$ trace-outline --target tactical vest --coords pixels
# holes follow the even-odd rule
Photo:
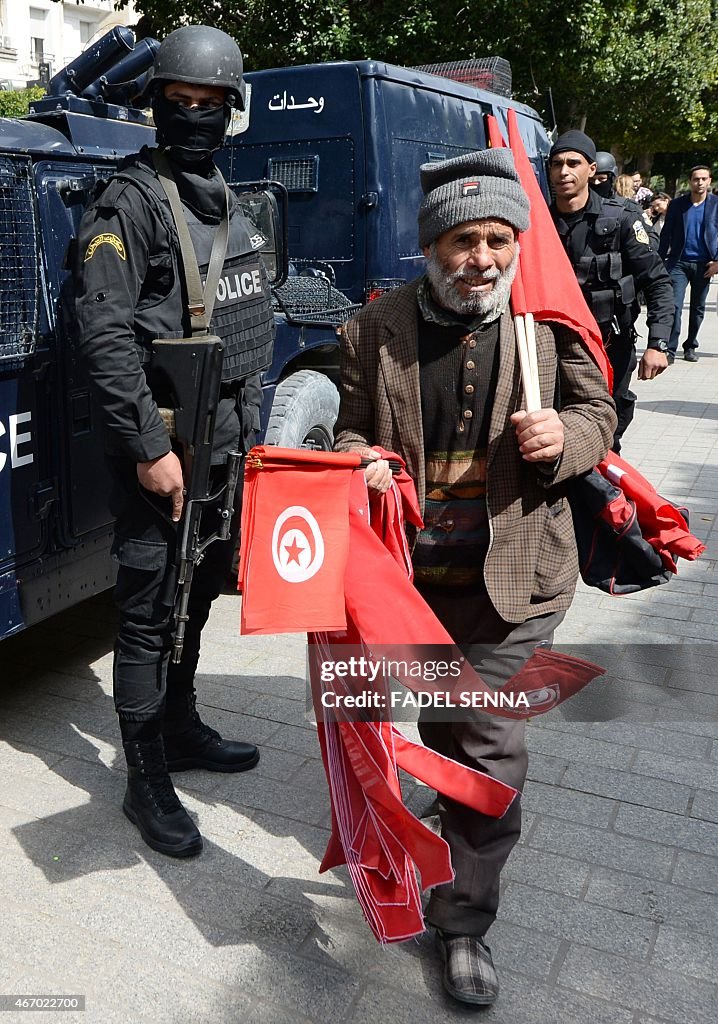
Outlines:
[[[574,269],[578,282],[599,326],[605,333],[615,324],[621,333],[632,326],[641,309],[637,300],[633,275],[624,275],[620,248],[621,238],[621,221],[626,209],[618,199],[603,199],[601,213],[596,219],[589,233],[585,252],[574,261]]]
[[[252,246],[251,224],[236,208],[230,217],[227,253],[217,290],[217,297],[210,328],[224,343],[222,379],[225,383],[243,379],[268,367],[271,362],[274,337],[274,319],[268,277],[259,253]],[[139,164],[120,171],[115,181],[130,181],[143,195],[162,219],[172,241],[170,252],[174,282],[167,294],[143,305],[141,293],[138,311],[140,330],[136,339],[143,364],[149,361],[152,339],[160,337],[183,337],[190,333],[178,240],[174,223],[161,185],[153,173]],[[187,205],[182,204],[203,282],[206,276],[216,225],[202,222]],[[168,257],[166,253],[150,253],[150,273],[155,260]]]

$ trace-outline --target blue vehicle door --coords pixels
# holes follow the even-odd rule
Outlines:
[[[56,349],[58,384],[55,395],[59,470],[58,481],[61,497],[62,521],[59,525],[63,542],[69,546],[92,531],[108,527],[112,520],[108,506],[110,479],[105,464],[100,420],[87,375],[78,352],[74,323],[72,281],[66,263],[70,243],[76,235],[80,219],[98,178],[111,176],[113,168],[95,166],[88,164],[45,161],[35,166],[36,188],[40,210],[46,266],[47,314],[49,318],[49,331]]]
[[[337,286],[345,291],[345,282],[354,284],[351,267],[364,262],[366,217],[364,131],[359,74],[355,65],[340,63],[317,66],[294,67],[250,73],[247,77],[248,89],[247,111],[231,127],[226,147],[218,153],[217,160],[232,182],[267,178],[281,181],[289,192],[288,243],[290,260],[300,271],[303,264],[318,260],[333,265]],[[358,302],[363,297],[346,289],[348,296]]]
[[[50,381],[49,365],[37,338],[39,311],[40,283],[36,210],[32,190],[31,162],[27,157],[2,155],[0,159],[0,635],[18,620],[16,576],[19,567],[37,557],[47,544],[46,518],[51,502],[49,498],[53,485],[49,468],[49,425],[44,412]],[[43,486],[48,500],[42,500]]]

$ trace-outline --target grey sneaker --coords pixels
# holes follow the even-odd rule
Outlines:
[[[444,933],[437,929],[436,936],[437,944],[444,960],[443,984],[447,992],[455,999],[462,1002],[477,1005],[489,1005],[496,1001],[500,989],[490,950],[481,937],[477,936],[455,935]]]

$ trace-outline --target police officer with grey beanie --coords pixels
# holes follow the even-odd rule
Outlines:
[[[365,471],[369,488],[382,492],[392,485],[388,464],[372,446],[400,453],[416,486],[424,524],[412,541],[414,584],[487,684],[498,688],[520,669],[538,645],[548,645],[571,602],[578,572],[572,519],[561,489],[567,478],[590,469],[606,454],[615,425],[614,407],[602,377],[575,333],[553,324],[535,325],[543,409],[529,415],[522,410],[523,394],[509,300],[519,252],[518,234],[529,226],[529,205],[508,149],[489,149],[420,167],[419,241],[427,261],[420,278],[369,303],[344,329],[341,347],[340,411],[336,429],[336,448],[359,451],[374,461]],[[449,995],[465,1004],[486,1005],[496,1001],[499,985],[486,935],[498,912],[500,872],[522,829],[519,797],[500,820],[481,814],[438,793],[436,806],[455,870],[454,883],[434,888],[426,911],[444,961],[443,983]],[[527,768],[524,722],[482,712],[438,709],[422,709],[419,728],[426,746],[522,790]],[[552,406],[557,371],[561,379],[562,413]]]
[[[550,209],[556,227],[587,302],[597,321],[613,371],[613,396],[617,405],[618,423],[613,442],[613,451],[620,452],[622,436],[633,418],[636,396],[630,388],[631,378],[637,363],[635,322],[640,312],[638,293],[643,292],[647,308],[648,342],[639,367],[639,379],[652,380],[668,366],[667,345],[673,319],[673,300],[670,279],[651,241],[649,230],[640,211],[628,209],[620,197],[604,197],[588,186],[596,173],[597,152],[593,141],[583,132],[571,129],[556,140],[549,153],[549,174],[555,197]]]
[[[249,450],[255,440],[261,395],[258,373],[271,362],[274,322],[267,276],[260,257],[262,239],[244,215],[213,162],[213,154],[222,145],[233,107],[244,107],[243,56],[232,38],[211,26],[190,25],[168,34],[157,53],[149,90],[157,131],[157,149],[146,148],[127,159],[89,206],[80,224],[75,282],[79,345],[101,408],[107,455],[113,481],[110,505],[116,521],[113,554],[118,566],[115,600],[121,614],[114,658],[114,696],[129,774],[123,809],[150,848],[177,858],[200,853],[203,838],[176,795],[169,773],[193,768],[232,773],[253,768],[260,753],[253,743],[224,740],[198,716],[194,683],[202,629],[229,570],[236,539],[210,544],[194,573],[181,663],[169,664],[174,625],[176,527],[183,504],[183,468],[157,404],[152,363],[152,339],[188,337],[192,332],[177,226],[163,181],[174,181],[200,273],[207,270],[217,237],[227,225],[227,244],[220,279],[240,274],[253,285],[241,292],[218,288],[210,330],[223,342],[223,372],[212,447],[213,486],[224,480],[228,452]]]

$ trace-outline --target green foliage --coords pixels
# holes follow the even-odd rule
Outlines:
[[[27,114],[31,103],[42,98],[45,94],[45,88],[38,86],[21,90],[0,91],[0,117],[20,117]]]
[[[135,0],[142,32],[160,37],[182,24],[205,22],[231,33],[240,43],[249,69],[341,59],[376,59],[408,65],[496,54],[507,58],[512,64],[515,96],[541,109],[551,87],[560,129],[583,126],[603,148],[613,148],[626,159],[648,152],[668,152],[718,146],[718,62],[716,0],[553,0],[549,5],[530,0],[487,0],[482,4],[456,0],[300,0],[244,0],[240,5],[230,0]]]

